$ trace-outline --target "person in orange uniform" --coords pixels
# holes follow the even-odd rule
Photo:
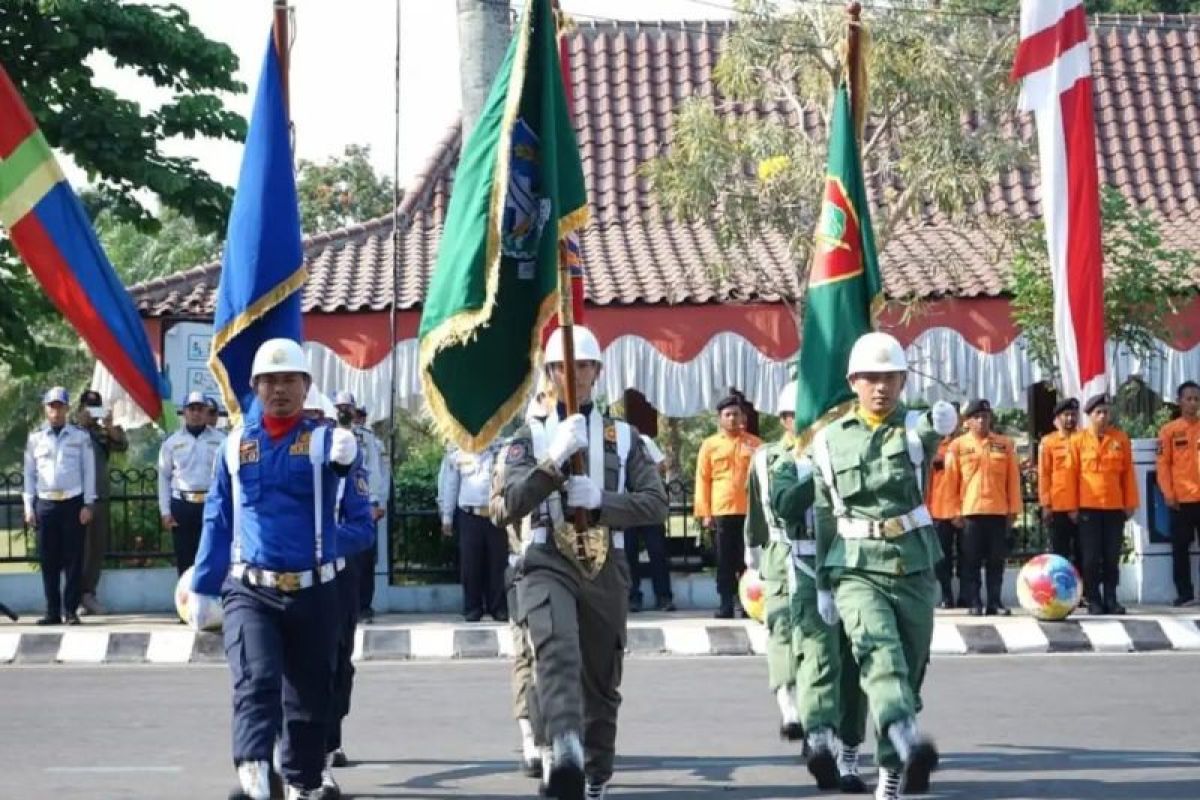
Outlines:
[[[1071,440],[1077,434],[1079,403],[1075,398],[1060,400],[1054,410],[1054,423],[1056,430],[1042,438],[1039,445],[1038,478],[1039,503],[1042,511],[1043,524],[1051,527],[1051,548],[1054,553],[1070,560],[1082,576],[1082,563],[1078,524],[1078,492],[1079,486],[1078,463],[1074,457]]]
[[[717,404],[719,431],[702,442],[697,459],[694,500],[694,514],[706,528],[715,530],[715,542],[717,573],[717,589],[720,599],[720,608],[714,616],[725,619],[733,617],[739,577],[744,570],[744,524],[747,511],[747,482],[752,456],[761,443],[759,438],[745,431],[746,418],[740,393],[732,392]]]
[[[925,488],[926,500],[941,546],[943,557],[935,568],[935,573],[941,588],[941,608],[949,609],[965,605],[962,593],[962,534],[954,522],[961,512],[957,492],[949,485],[945,468],[946,454],[951,443],[959,434],[957,430],[941,439],[935,456],[931,463],[928,480]],[[956,601],[952,583],[957,568],[960,592]]]
[[[1173,564],[1173,574],[1177,595],[1174,606],[1190,606],[1196,603],[1195,589],[1191,576],[1190,549],[1192,542],[1200,536],[1200,385],[1193,381],[1186,381],[1177,389],[1177,402],[1182,415],[1160,429],[1157,460],[1157,482],[1170,511]]]
[[[1125,614],[1125,609],[1117,600],[1116,592],[1119,578],[1119,560],[1125,521],[1134,514],[1139,502],[1133,464],[1131,443],[1128,435],[1110,423],[1110,399],[1102,393],[1089,399],[1083,408],[1091,424],[1072,439],[1073,450],[1079,466],[1079,527],[1084,563],[1084,590],[1089,614]]]
[[[963,557],[960,572],[961,593],[973,616],[985,612],[980,597],[980,567],[984,565],[986,574],[986,614],[1007,616],[1010,612],[1002,603],[1001,594],[1008,535],[1016,516],[1021,510],[1021,494],[1018,462],[1013,441],[991,429],[992,411],[989,401],[980,399],[969,404],[964,414],[967,432],[955,439],[947,449],[945,470],[948,492],[956,493],[960,507],[956,523],[963,531]]]

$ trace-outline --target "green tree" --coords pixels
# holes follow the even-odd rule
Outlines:
[[[391,213],[393,200],[393,183],[390,178],[377,173],[371,164],[369,145],[347,145],[342,156],[330,158],[320,164],[305,160],[298,162],[297,189],[300,201],[302,226],[306,235],[333,230]]]
[[[126,4],[113,0],[8,0],[0,5],[0,58],[51,145],[68,155],[85,172],[94,191],[114,218],[152,231],[160,224],[143,202],[147,192],[157,197],[163,206],[195,220],[201,231],[221,231],[228,213],[232,192],[214,180],[189,157],[166,156],[160,145],[171,137],[243,139],[246,121],[226,108],[220,93],[246,90],[234,77],[238,61],[229,46],[207,39],[179,6]],[[67,353],[46,330],[54,311],[4,238],[0,240],[0,360],[11,376],[46,372],[59,366]],[[144,109],[137,103],[97,84],[88,60],[97,53],[109,55],[118,67],[132,69],[173,95],[156,109]]]
[[[202,232],[195,221],[167,207],[157,218],[157,231],[147,232],[133,223],[123,222],[109,209],[102,210],[94,217],[94,224],[101,242],[123,283],[128,286],[210,262],[219,257],[220,246],[216,234]]]
[[[1188,298],[1181,288],[1193,285],[1190,274],[1196,263],[1195,254],[1165,246],[1157,223],[1149,212],[1132,207],[1127,199],[1112,187],[1104,187],[1101,194],[1102,242],[1105,273],[1104,315],[1107,337],[1141,360],[1156,357],[1158,340],[1171,340],[1167,321]],[[1030,358],[1047,373],[1057,376],[1057,353],[1053,325],[1053,293],[1043,229],[1040,222],[1025,224],[1015,237],[1012,259],[1012,317],[1025,336]]]
[[[824,176],[830,100],[844,69],[842,50],[848,22],[843,8],[819,3],[801,3],[785,13],[774,0],[741,0],[736,25],[728,37],[715,76],[719,97],[686,100],[677,111],[672,148],[646,169],[657,193],[671,212],[688,219],[712,220],[725,241],[751,240],[765,230],[787,236],[801,278],[806,273]],[[1017,34],[1013,20],[981,23],[978,17],[955,14],[919,14],[897,8],[876,7],[863,12],[870,36],[868,120],[862,150],[867,183],[882,188],[872,197],[877,242],[881,250],[905,218],[936,210],[953,222],[972,223],[966,212],[990,187],[996,175],[1024,163],[1029,154],[995,122],[1011,116],[1017,88],[1007,79]],[[761,114],[763,104],[786,107],[787,115]]]

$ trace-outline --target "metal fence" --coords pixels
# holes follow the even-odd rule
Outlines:
[[[166,566],[173,564],[170,533],[162,528],[157,503],[157,474],[153,467],[110,470],[111,494],[106,504],[111,533],[105,566],[120,568]],[[389,573],[395,583],[455,580],[458,573],[458,558],[455,540],[442,536],[439,515],[435,508],[393,508],[389,517]],[[677,479],[668,484],[670,507],[667,526],[669,554],[673,571],[695,572],[712,564],[712,546],[692,514],[691,482]],[[36,536],[24,523],[21,493],[23,476],[18,472],[0,473],[0,563],[37,563]],[[1047,537],[1037,505],[1036,474],[1027,472],[1022,477],[1025,508],[1014,524],[1009,560],[1018,563],[1046,549]]]

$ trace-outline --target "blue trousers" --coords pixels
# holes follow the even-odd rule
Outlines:
[[[342,746],[342,721],[349,714],[355,669],[352,663],[356,627],[358,623],[360,571],[364,566],[358,553],[346,559],[346,567],[336,578],[338,606],[338,631],[336,647],[336,658],[333,680],[333,702],[332,715],[326,739],[325,752],[329,753]],[[373,579],[368,572],[367,579]]]
[[[224,644],[233,684],[233,757],[235,764],[247,761],[270,761],[277,732],[282,730],[282,772],[288,785],[309,789],[320,787],[325,753],[325,740],[331,718],[338,624],[337,582],[324,583],[292,593],[251,586],[230,577],[225,582],[222,593],[224,612]]]

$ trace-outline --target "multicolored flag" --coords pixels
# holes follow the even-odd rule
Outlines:
[[[1085,10],[1082,0],[1022,0],[1020,38],[1011,77],[1022,80],[1021,109],[1034,112],[1037,126],[1041,169],[1041,198],[1054,296],[1054,327],[1064,396],[1084,399],[1107,390],[1103,261],[1091,66]]]
[[[798,393],[795,424],[799,443],[806,444],[819,429],[845,411],[853,396],[844,375],[850,352],[857,338],[873,329],[873,316],[882,302],[882,285],[851,105],[849,89],[844,81],[835,96],[831,121],[826,180],[808,281],[798,366]]]
[[[0,66],[0,223],[7,231],[17,251],[54,304],[127,393],[149,417],[169,426],[172,421],[164,413],[165,383],[160,374],[143,324],[131,299],[100,244],[84,210],[65,177],[51,149],[6,71]]]
[[[570,258],[569,236],[586,223],[588,215],[583,170],[563,88],[555,20],[549,0],[530,0],[498,73],[484,110],[462,152],[434,271],[421,316],[419,364],[424,393],[439,431],[467,451],[477,451],[486,446],[527,401],[544,325],[557,310],[559,258]]]
[[[308,277],[304,263],[298,201],[294,177],[289,123],[280,64],[271,36],[266,49],[229,222],[217,296],[213,335],[208,364],[218,384],[232,421],[250,408],[254,397],[250,385],[251,363],[261,342],[280,336],[302,341],[301,291]]]

